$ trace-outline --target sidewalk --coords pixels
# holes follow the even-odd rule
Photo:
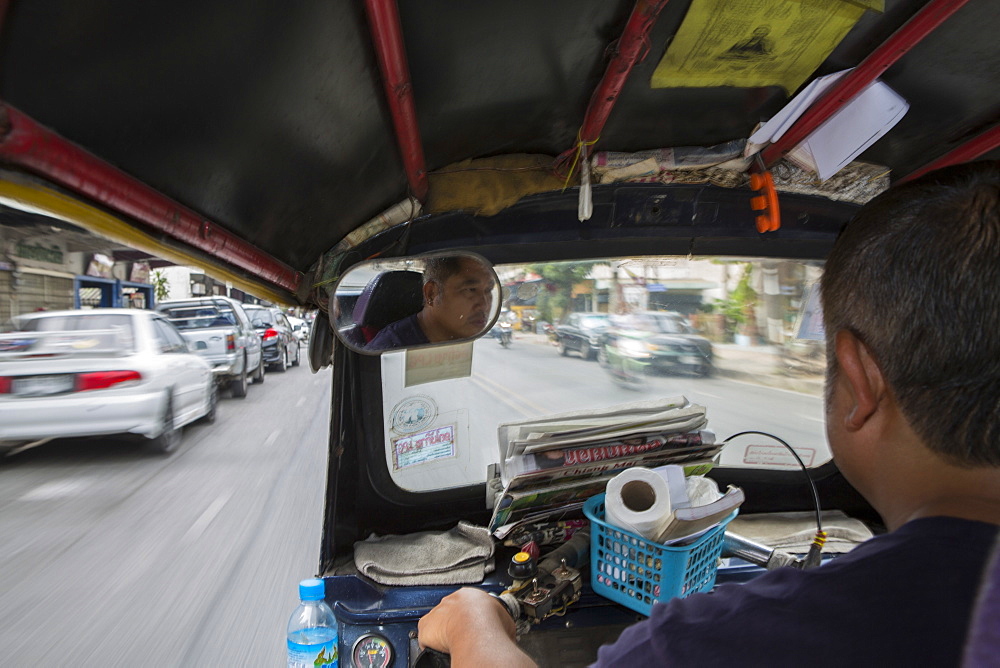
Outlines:
[[[724,377],[764,386],[794,391],[815,396],[823,396],[824,378],[822,373],[809,373],[797,372],[787,368],[782,359],[779,348],[775,346],[742,346],[734,344],[713,343],[714,359],[714,374],[719,377]],[[515,341],[540,345],[552,345],[544,334],[518,332],[514,333]]]
[[[791,390],[815,396],[823,396],[824,378],[823,373],[806,373],[791,371],[782,360],[779,348],[775,346],[747,346],[713,343],[716,375],[776,388]]]

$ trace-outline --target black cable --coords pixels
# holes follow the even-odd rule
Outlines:
[[[796,452],[787,442],[776,436],[762,431],[749,430],[734,434],[723,440],[722,444],[726,444],[730,441],[738,437],[751,434],[764,436],[772,439],[783,445],[793,456],[801,468],[808,482],[814,501],[817,526],[817,530],[820,534],[823,532],[821,520],[821,507],[816,487],[807,467]]]

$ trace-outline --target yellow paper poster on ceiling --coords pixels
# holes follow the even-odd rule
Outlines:
[[[651,84],[652,88],[730,86],[745,87],[782,86],[790,95],[812,74],[863,15],[866,7],[881,10],[881,0],[866,0],[863,4],[853,0],[693,0],[686,17],[653,74]]]

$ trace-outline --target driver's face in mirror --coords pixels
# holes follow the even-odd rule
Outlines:
[[[468,257],[443,257],[430,260],[425,264],[423,290],[425,304],[417,319],[429,341],[433,343],[473,337],[483,332],[491,316],[492,295],[495,284],[492,271],[476,259]]]
[[[469,254],[425,258],[422,275],[407,268],[413,264],[400,261],[403,268],[378,272],[372,277],[371,270],[362,266],[351,270],[338,287],[336,308],[341,309],[338,330],[341,339],[356,349],[373,352],[472,339],[483,334],[496,314],[495,295],[499,289],[499,283],[490,265],[480,257]],[[359,285],[353,274],[361,278],[371,276],[348,313],[343,313],[344,305],[349,305],[347,284]]]

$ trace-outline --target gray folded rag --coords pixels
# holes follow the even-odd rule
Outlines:
[[[740,515],[730,523],[727,530],[763,544],[769,547],[792,553],[806,553],[816,531],[815,514],[810,512],[787,512],[783,513],[755,514]],[[843,511],[823,511],[821,516],[823,527],[828,535],[823,553],[845,553],[873,536],[872,532],[862,521],[848,517]]]
[[[354,562],[360,572],[380,584],[393,585],[418,585],[463,584],[481,582],[486,574],[493,571],[493,541],[487,528],[475,526],[466,522],[459,522],[455,528],[445,532],[421,532],[404,535],[373,536],[354,544]]]

